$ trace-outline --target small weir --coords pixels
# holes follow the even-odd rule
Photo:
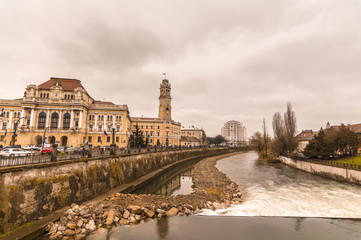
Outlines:
[[[220,170],[239,185],[245,197],[243,203],[233,206],[228,209],[215,211],[207,210],[203,211],[201,215],[195,216],[155,219],[135,225],[119,226],[115,227],[110,230],[101,229],[88,236],[86,240],[119,239],[172,239],[176,240],[191,239],[261,239],[274,240],[292,239],[301,240],[305,239],[330,240],[346,239],[351,240],[361,239],[361,212],[360,208],[361,198],[361,186],[336,181],[300,171],[281,164],[274,164],[260,163],[256,154],[251,152],[233,156],[219,161],[216,166]],[[187,177],[192,172],[192,167],[183,166],[178,169],[174,169],[148,185],[136,192],[139,193],[150,193],[167,195],[178,194],[182,192],[189,192],[188,188],[191,184],[191,180],[182,181],[182,176]]]

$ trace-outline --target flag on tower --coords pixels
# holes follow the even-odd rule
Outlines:
[[[107,137],[109,135],[107,133],[104,129],[104,133]]]

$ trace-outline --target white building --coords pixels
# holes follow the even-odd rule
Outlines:
[[[241,122],[233,120],[232,120],[225,123],[221,131],[221,135],[226,139],[229,145],[246,145],[247,143],[247,132],[246,128]]]

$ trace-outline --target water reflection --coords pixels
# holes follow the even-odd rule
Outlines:
[[[162,218],[157,220],[157,232],[160,239],[165,239],[167,236],[169,231],[168,224],[169,224],[168,222],[168,218]]]
[[[192,175],[193,168],[194,164],[199,161],[194,161],[190,162],[184,163],[176,167],[177,168],[172,169],[146,185],[132,193],[137,194],[152,194],[168,196],[173,196],[183,194],[188,194],[193,191],[192,186],[193,184],[191,175]]]

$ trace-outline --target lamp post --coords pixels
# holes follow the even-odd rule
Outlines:
[[[26,117],[23,117],[19,118],[16,122],[14,126],[14,130],[12,138],[12,144],[9,145],[15,145],[15,140],[17,127],[19,123],[20,120],[25,118]]]
[[[45,127],[44,130],[43,139],[42,144],[42,148],[44,148],[45,138],[46,130],[50,128],[49,127]]]

